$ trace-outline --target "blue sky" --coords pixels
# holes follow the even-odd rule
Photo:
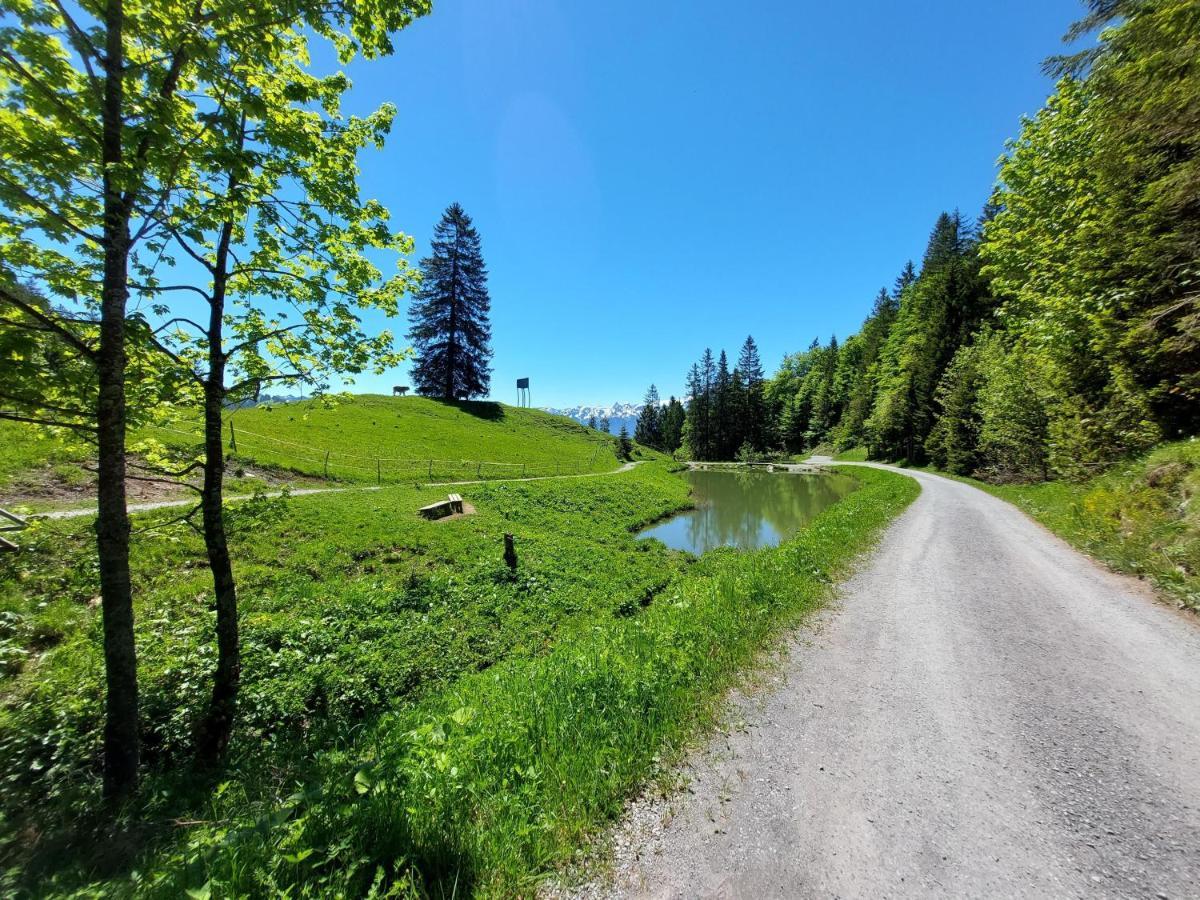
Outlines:
[[[382,200],[424,256],[433,225],[450,201],[462,202],[481,232],[493,299],[494,398],[515,403],[514,378],[530,376],[535,406],[638,400],[652,381],[664,395],[680,392],[687,368],[706,346],[735,353],[747,334],[754,334],[770,372],[786,352],[856,330],[880,285],[890,284],[906,259],[919,257],[937,213],[957,206],[973,217],[986,200],[1004,144],[1053,89],[1038,67],[1083,8],[1077,0],[1044,0],[822,3],[685,0],[435,0],[434,13],[398,35],[393,58],[353,65],[349,110],[361,113],[390,100],[400,111],[386,150],[363,154],[363,194]],[[355,390],[388,390],[407,373],[361,378]]]

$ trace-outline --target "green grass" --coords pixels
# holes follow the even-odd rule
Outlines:
[[[834,454],[833,459],[837,461],[858,462],[867,461],[868,457],[866,447],[854,447]]]
[[[287,480],[290,474],[354,483],[405,483],[495,479],[607,472],[618,468],[615,438],[562,417],[535,410],[488,402],[445,403],[418,397],[394,398],[375,395],[357,395],[329,405],[315,400],[242,409],[227,415],[237,442],[234,454],[229,427],[225,431],[230,473],[268,471],[274,480]],[[17,423],[0,422],[0,488],[32,509],[45,510],[79,503],[72,491],[57,501],[44,490],[90,483],[91,477],[79,465],[93,456],[88,446]],[[129,435],[130,448],[136,451],[148,440],[189,455],[200,452],[200,429],[194,422],[183,421],[167,426],[141,428]],[[660,454],[635,446],[635,459],[657,459]],[[240,492],[238,479],[230,477],[230,492]]]
[[[229,416],[237,447],[236,456],[247,463],[276,466],[307,474],[354,482],[466,480],[609,471],[617,467],[614,438],[564,418],[536,410],[489,402],[443,402],[417,397],[395,398],[376,395],[358,395],[330,406],[314,401],[260,406],[236,411]],[[196,434],[199,430],[185,426],[172,429],[148,429],[145,433],[173,446],[191,443],[180,431]],[[231,450],[229,430],[225,441]]]
[[[1146,577],[1180,605],[1200,612],[1200,441],[1193,440],[1163,445],[1145,456],[1128,461],[1099,476],[1081,483],[1060,482],[997,485],[971,480],[979,487],[1014,504],[1077,548],[1121,572]]]
[[[48,478],[64,478],[70,481],[84,475],[76,464],[89,456],[87,447],[37,428],[13,421],[0,421],[0,489],[19,489],[24,485],[35,484]]]
[[[461,491],[478,515],[431,524],[413,511],[440,492],[409,487],[233,506],[234,553],[241,589],[245,663],[241,718],[227,770],[213,784],[188,773],[183,763],[212,662],[207,576],[198,540],[181,530],[138,533],[134,556],[148,777],[137,830],[116,833],[88,822],[96,801],[101,683],[98,618],[91,605],[96,565],[87,523],[39,523],[14,567],[0,570],[0,659],[7,659],[0,727],[2,886],[65,894],[88,882],[104,893],[171,896],[207,885],[213,895],[364,895],[374,883],[402,893],[504,895],[525,892],[607,822],[663,757],[711,721],[721,694],[779,632],[822,602],[852,559],[917,492],[910,479],[874,471],[852,472],[863,484],[783,547],[746,554],[720,550],[699,560],[633,538],[633,529],[687,503],[686,483],[658,462],[628,472],[594,479],[477,485]],[[502,533],[515,533],[520,564],[515,578],[501,563]]]

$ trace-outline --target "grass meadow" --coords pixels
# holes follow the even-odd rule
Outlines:
[[[92,539],[87,521],[37,522],[16,565],[0,569],[0,776],[5,783],[0,824],[0,886],[11,893],[153,896],[331,895],[500,896],[526,893],[609,820],[670,752],[711,721],[722,694],[780,632],[820,604],[851,561],[917,492],[911,479],[870,470],[852,473],[863,485],[782,547],[751,553],[717,551],[697,559],[633,537],[637,527],[689,504],[687,485],[661,461],[593,479],[474,485],[461,491],[478,514],[431,524],[414,513],[440,492],[411,486],[315,497],[247,501],[230,508],[243,624],[243,689],[238,732],[224,772],[190,772],[186,756],[213,660],[210,594],[200,541],[178,525],[146,530],[168,513],[137,517],[134,556],[147,785],[126,831],[95,821],[102,681]],[[502,533],[514,533],[519,561],[515,575],[502,562]]]

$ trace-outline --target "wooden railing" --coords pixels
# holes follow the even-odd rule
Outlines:
[[[3,536],[3,533],[19,532],[27,527],[26,521],[22,518],[1,508],[0,509],[0,552],[12,552],[18,550],[18,546],[10,540]]]

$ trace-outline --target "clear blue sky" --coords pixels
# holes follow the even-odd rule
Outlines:
[[[716,2],[712,0],[435,0],[434,12],[398,36],[393,58],[352,67],[351,111],[362,112],[390,100],[401,110],[386,149],[362,157],[364,194],[382,200],[425,255],[432,227],[450,201],[461,201],[480,231],[491,278],[494,349],[493,398],[515,402],[514,378],[529,375],[535,406],[638,400],[652,381],[666,394],[680,393],[687,368],[706,346],[735,353],[747,334],[753,334],[771,371],[786,352],[856,330],[880,285],[890,285],[905,260],[919,257],[937,213],[957,206],[973,218],[986,200],[1004,144],[1053,89],[1039,67],[1083,8],[1077,0],[930,0],[918,3]],[[361,379],[353,390],[384,390],[408,381],[407,372]]]

